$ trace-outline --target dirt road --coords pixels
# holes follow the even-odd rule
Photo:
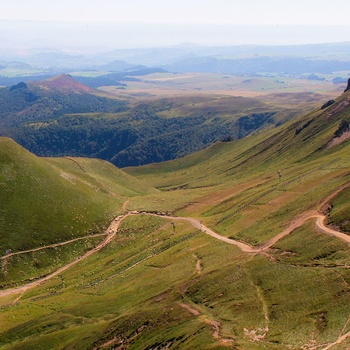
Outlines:
[[[249,245],[227,237],[220,235],[201,223],[200,221],[194,218],[179,217],[169,216],[161,216],[161,217],[172,220],[186,221],[191,223],[195,227],[199,229],[203,232],[219,240],[229,244],[234,245],[241,249],[242,252],[251,253],[261,253],[266,251],[283,238],[288,235],[297,228],[301,226],[308,220],[315,218],[317,219],[316,224],[317,228],[324,233],[332,235],[350,244],[350,236],[344,233],[333,230],[329,228],[324,225],[325,216],[320,214],[316,211],[307,211],[300,215],[290,222],[289,226],[283,231],[269,240],[262,244],[258,246],[253,247]]]
[[[280,240],[302,225],[308,220],[315,218],[317,219],[316,224],[317,228],[324,233],[332,235],[350,244],[350,236],[346,234],[329,228],[324,225],[325,215],[320,213],[324,208],[327,203],[342,191],[350,186],[350,183],[346,183],[338,188],[324,199],[319,205],[317,210],[307,211],[299,215],[293,220],[292,220],[287,228],[283,231],[264,243],[256,247],[252,247],[246,244],[218,234],[202,224],[199,220],[193,218],[175,217],[170,216],[166,217],[172,220],[181,220],[190,222],[194,226],[198,228],[203,232],[217,239],[240,248],[243,252],[250,253],[259,253],[264,252],[270,248]]]
[[[246,244],[229,238],[224,236],[222,236],[212,230],[201,223],[202,222],[197,219],[193,218],[182,217],[168,216],[161,216],[161,217],[172,220],[186,221],[189,222],[195,227],[199,229],[203,232],[217,239],[229,244],[234,245],[238,247],[244,252],[249,252],[249,253],[253,252],[253,248],[250,246]]]
[[[308,220],[313,218],[317,218],[316,226],[324,233],[332,235],[350,244],[350,236],[329,228],[324,225],[325,216],[314,210],[305,212],[297,216],[289,225],[285,230],[261,245],[254,247],[249,246],[249,245],[221,235],[202,224],[200,220],[193,218],[169,216],[145,213],[141,214],[136,211],[128,212],[112,221],[112,222],[103,235],[107,237],[97,246],[80,257],[50,274],[44,277],[20,287],[3,290],[0,290],[0,297],[12,294],[22,294],[27,290],[36,286],[60,274],[76,264],[80,261],[90,256],[110,243],[112,239],[116,236],[120,223],[129,216],[134,215],[153,215],[172,220],[186,221],[191,223],[195,227],[214,238],[229,244],[237,246],[242,252],[255,254],[259,253],[263,253],[281,239],[289,234],[294,230],[302,225]],[[320,209],[341,191],[350,186],[350,182],[340,187],[323,201],[318,208]],[[71,243],[81,238],[45,247],[41,247],[27,252],[34,251],[56,246]],[[2,259],[7,258],[12,255],[19,254],[24,254],[24,252],[19,252],[3,257]],[[127,200],[122,208],[126,209],[128,202]]]
[[[45,282],[58,275],[65,271],[79,262],[85,259],[100,250],[111,242],[115,236],[118,230],[119,226],[122,221],[131,214],[126,214],[121,216],[116,219],[115,218],[105,232],[106,238],[94,248],[87,252],[70,263],[60,268],[54,272],[44,277],[22,286],[10,289],[0,290],[0,297],[13,294],[22,294],[26,291]]]
[[[75,242],[86,239],[91,238],[99,237],[107,235],[107,233],[100,233],[102,234],[87,235],[89,236],[79,237],[74,239],[59,243],[49,245],[33,249],[22,251],[11,253],[4,256],[0,257],[0,260],[4,260],[9,258],[13,256],[34,252],[46,249],[51,248],[62,246]]]
[[[348,243],[350,243],[350,236],[346,234],[332,229],[324,225],[324,221],[326,217],[322,215],[318,215],[317,218],[316,224],[319,229],[324,233],[332,235]]]

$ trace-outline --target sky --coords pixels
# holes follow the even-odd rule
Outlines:
[[[0,0],[0,46],[47,45],[72,47],[80,43],[81,46],[122,47],[175,45],[185,42],[203,45],[274,44],[294,44],[350,41],[350,0],[174,0],[10,0]]]
[[[0,19],[5,20],[71,21],[86,22],[104,22],[108,21],[123,23],[161,23],[226,24],[235,25],[239,24],[274,25],[347,25],[349,21],[350,4],[349,0],[247,0],[58,0],[0,0],[1,8]]]

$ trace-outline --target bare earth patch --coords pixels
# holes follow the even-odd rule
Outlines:
[[[341,143],[346,140],[350,138],[350,131],[346,132],[344,132],[340,137],[336,137],[332,139],[332,140],[327,143],[326,149],[328,149]]]

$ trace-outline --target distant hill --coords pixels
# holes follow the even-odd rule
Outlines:
[[[231,97],[201,96],[168,98],[130,105],[124,100],[117,100],[85,85],[68,75],[63,74],[43,81],[28,83],[20,83],[0,90],[0,102],[2,106],[0,113],[0,135],[9,136],[36,155],[45,156],[71,156],[96,157],[107,160],[120,167],[158,162],[174,159],[198,151],[219,140],[230,140],[244,137],[260,129],[272,127],[295,114],[295,110],[284,111],[282,117],[278,115],[279,109],[253,99],[244,97]],[[133,70],[124,73],[130,75],[141,73]],[[115,75],[109,74],[110,80]]]
[[[149,74],[158,73],[166,73],[167,71],[162,68],[150,68],[142,65],[136,66],[129,65],[124,69],[113,72],[113,65],[110,67],[105,67],[112,71],[110,73],[101,75],[97,77],[93,77],[75,76],[75,80],[80,82],[93,88],[104,86],[128,86],[124,83],[132,81],[139,81],[138,76],[145,76]]]
[[[99,66],[99,69],[103,71],[115,72],[119,72],[130,68],[134,66],[133,65],[121,60],[113,60],[115,61]]]
[[[56,91],[71,93],[92,93],[94,90],[78,82],[69,75],[67,74],[64,74],[57,76],[41,81],[33,82],[29,85],[33,86],[37,86],[42,89],[46,89]]]
[[[99,93],[86,86],[76,81],[71,77],[67,75],[61,75],[40,82],[24,83],[23,82],[7,88],[0,89],[0,103],[2,107],[0,111],[0,126],[4,129],[30,122],[48,121],[64,114],[71,113],[104,112],[119,112],[127,110],[127,104],[123,101],[100,96]]]
[[[339,71],[345,71],[350,70],[350,61],[323,60],[321,59],[309,59],[301,57],[277,57],[261,56],[252,58],[240,59],[228,59],[207,56],[209,57],[198,57],[181,60],[164,66],[165,69],[174,72],[203,72],[229,74],[246,74],[251,75],[265,73],[286,74],[295,76],[313,73],[327,74]]]

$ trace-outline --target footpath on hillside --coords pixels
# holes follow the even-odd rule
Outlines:
[[[253,247],[247,244],[221,235],[215,232],[206,226],[199,220],[194,218],[186,217],[167,216],[167,215],[133,211],[127,211],[128,200],[124,203],[123,208],[126,213],[117,217],[112,222],[104,233],[99,235],[104,235],[107,237],[95,247],[83,255],[52,273],[46,276],[19,287],[0,290],[0,297],[10,295],[21,294],[21,296],[15,300],[15,302],[28,290],[41,284],[49,280],[65,271],[79,262],[97,252],[107,245],[113,240],[117,233],[120,225],[123,220],[130,216],[137,215],[151,215],[161,217],[165,219],[184,221],[188,222],[206,234],[225,243],[237,246],[243,252],[253,254],[264,253],[281,239],[297,228],[303,225],[308,219],[317,218],[316,225],[321,232],[332,235],[350,244],[350,236],[346,234],[329,228],[325,226],[324,221],[326,217],[320,212],[328,202],[343,190],[350,186],[350,182],[340,187],[326,198],[322,202],[319,206],[318,210],[304,212],[291,221],[288,227],[283,231],[261,245]],[[11,256],[44,249],[59,245],[64,245],[84,238],[77,239],[57,244],[16,253],[12,253],[1,258],[2,260]]]

